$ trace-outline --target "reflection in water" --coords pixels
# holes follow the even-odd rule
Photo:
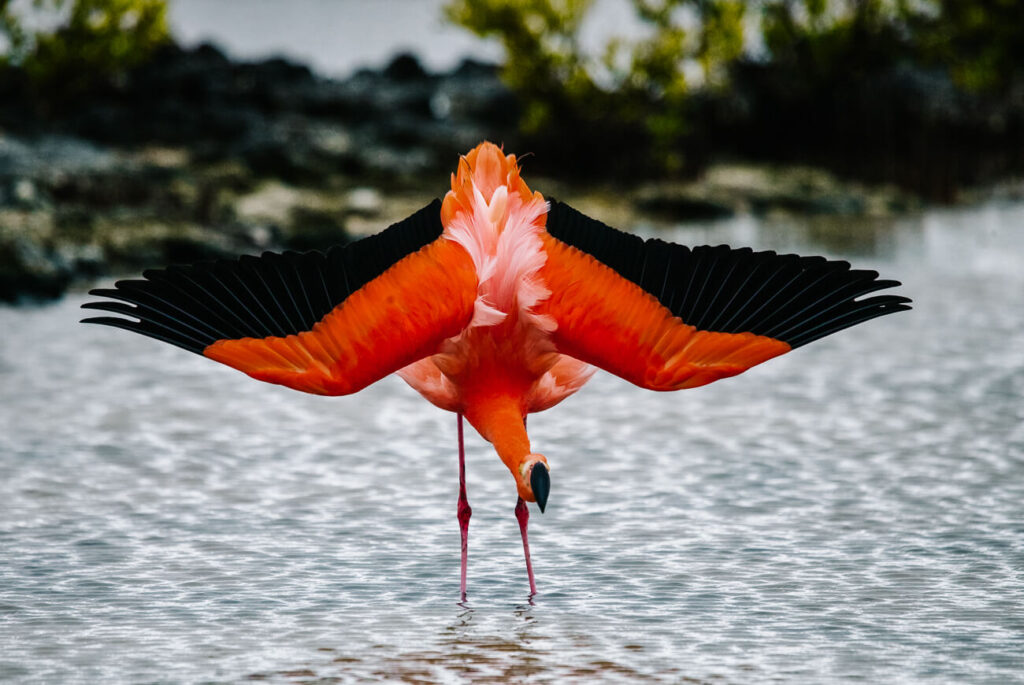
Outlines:
[[[604,374],[565,404],[531,418],[531,437],[560,474],[546,513],[531,520],[531,549],[540,592],[530,604],[509,473],[478,436],[467,435],[467,477],[474,508],[468,603],[458,606],[457,461],[454,418],[430,407],[399,381],[384,381],[355,398],[318,398],[255,383],[240,374],[144,339],[77,325],[79,295],[48,307],[0,311],[0,679],[41,682],[268,681],[278,682],[603,680],[688,682],[843,681],[1008,682],[1019,678],[1024,617],[1024,407],[1023,206],[931,212],[891,223],[745,219],[669,230],[665,237],[692,244],[729,242],[782,251],[825,252],[901,280],[916,309],[839,334],[721,383],[677,394],[645,393]]]
[[[551,670],[550,661],[560,661],[556,651],[544,648],[550,641],[539,630],[532,614],[534,607],[528,604],[515,607],[509,614],[512,622],[509,635],[488,633],[485,627],[474,624],[475,609],[466,607],[455,615],[454,621],[439,634],[436,644],[429,649],[416,649],[388,656],[369,667],[373,676],[406,682],[433,682],[450,680],[453,676],[479,682],[520,682],[531,681]],[[339,655],[339,647],[321,647],[316,651],[331,657],[328,663],[281,670],[273,674],[255,673],[246,676],[252,680],[261,680],[279,676],[298,679],[312,678],[314,682],[343,681],[347,675],[366,672],[368,659]],[[649,675],[605,659],[598,658],[588,663],[564,663],[558,669],[563,677],[575,678],[620,676],[635,681],[650,680]],[[571,638],[578,646],[588,646],[589,640],[584,634],[577,634]],[[376,649],[387,650],[389,646],[377,644]],[[667,676],[678,672],[673,669],[662,674]],[[633,645],[630,649],[643,650],[639,645]]]

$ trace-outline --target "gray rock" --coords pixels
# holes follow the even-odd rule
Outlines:
[[[0,178],[20,177],[32,179],[50,179],[65,175],[100,173],[109,171],[117,165],[116,154],[89,141],[60,135],[45,135],[32,140],[21,139],[6,135],[0,135]]]
[[[53,215],[43,212],[8,211],[0,211],[0,301],[19,301],[57,297],[68,287],[74,276],[72,266],[64,255],[55,249],[53,243]]]

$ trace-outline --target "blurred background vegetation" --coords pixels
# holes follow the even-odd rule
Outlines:
[[[950,199],[958,188],[1018,169],[1022,159],[1004,152],[987,165],[976,159],[972,138],[987,138],[978,150],[1021,142],[1021,111],[1024,98],[1024,2],[1010,0],[625,0],[643,29],[639,37],[610,36],[599,49],[584,50],[579,32],[595,3],[591,0],[452,0],[443,8],[448,20],[482,37],[500,41],[506,55],[501,77],[517,98],[517,143],[552,153],[560,168],[584,177],[595,174],[623,177],[697,173],[718,156],[812,163],[873,182],[893,181],[929,197]],[[40,111],[60,107],[94,89],[115,85],[171,41],[165,0],[0,0],[0,68],[5,69],[6,92],[27,95]],[[44,28],[30,28],[29,15]]]
[[[709,155],[721,152],[816,162],[874,180],[895,180],[932,196],[948,197],[952,187],[974,180],[965,168],[961,178],[922,178],[887,154],[887,149],[909,153],[912,166],[929,162],[900,142],[907,132],[918,147],[950,145],[955,154],[960,142],[946,137],[986,131],[943,130],[944,125],[968,122],[943,121],[909,110],[920,104],[985,109],[983,115],[1001,119],[1006,106],[1020,107],[1024,83],[1024,2],[1009,0],[628,0],[635,14],[647,27],[646,37],[631,41],[612,37],[597,55],[582,51],[579,30],[594,3],[590,0],[452,0],[445,10],[452,21],[482,36],[500,39],[507,55],[502,76],[523,102],[522,131],[553,145],[574,149],[600,144],[604,160],[610,155],[639,162],[631,172],[643,173],[648,156],[630,154],[633,149],[647,150],[663,171],[698,171]],[[856,159],[855,148],[865,143],[870,154],[882,155],[888,171]],[[584,159],[580,169],[593,169],[600,159]],[[913,103],[920,89],[929,90],[923,103]]]
[[[24,75],[35,97],[46,103],[61,102],[112,80],[123,78],[127,71],[147,61],[156,49],[172,41],[166,20],[167,8],[165,0],[34,0],[30,3],[0,0],[0,40],[6,49],[0,56],[0,65],[9,70],[18,70]],[[32,28],[33,22],[47,28]]]

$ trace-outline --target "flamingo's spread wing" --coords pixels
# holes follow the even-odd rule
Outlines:
[[[540,274],[553,294],[536,311],[554,318],[558,329],[552,334],[559,351],[600,367],[647,389],[670,390],[695,387],[740,373],[757,364],[842,329],[876,317],[909,308],[907,298],[887,294],[857,300],[870,292],[899,285],[897,281],[879,280],[875,271],[852,270],[846,262],[717,246],[689,248],[654,239],[646,241],[611,228],[561,203],[552,201],[544,240],[548,259]]]
[[[355,392],[418,359],[433,354],[444,339],[458,334],[472,318],[477,280],[472,260],[460,245],[441,237],[440,202],[436,202],[375,236],[329,250],[326,255],[318,252],[274,254],[145,272],[145,280],[118,281],[115,289],[95,289],[92,294],[118,300],[87,303],[84,307],[118,313],[131,318],[95,317],[84,321],[120,327],[182,347],[242,371],[254,378],[317,394],[338,395]]]

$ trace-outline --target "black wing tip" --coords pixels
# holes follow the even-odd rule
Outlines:
[[[80,305],[80,309],[93,309],[106,310],[110,307],[119,304],[123,304],[114,301],[104,300],[99,301],[92,301],[86,302]]]
[[[202,356],[204,351],[208,345],[198,342],[194,339],[168,328],[155,326],[147,322],[138,322],[127,319],[115,317],[92,317],[81,320],[81,323],[103,325],[133,332],[180,348]]]
[[[878,318],[903,311],[908,311],[912,310],[910,298],[898,295],[882,295],[864,299],[851,301],[852,309],[812,327],[808,326],[785,340],[792,350],[856,325]]]
[[[122,322],[127,323],[131,323],[130,320],[117,317],[88,317],[79,320],[79,323],[89,324],[112,325],[120,326]],[[111,322],[115,321],[120,323],[115,324]]]

